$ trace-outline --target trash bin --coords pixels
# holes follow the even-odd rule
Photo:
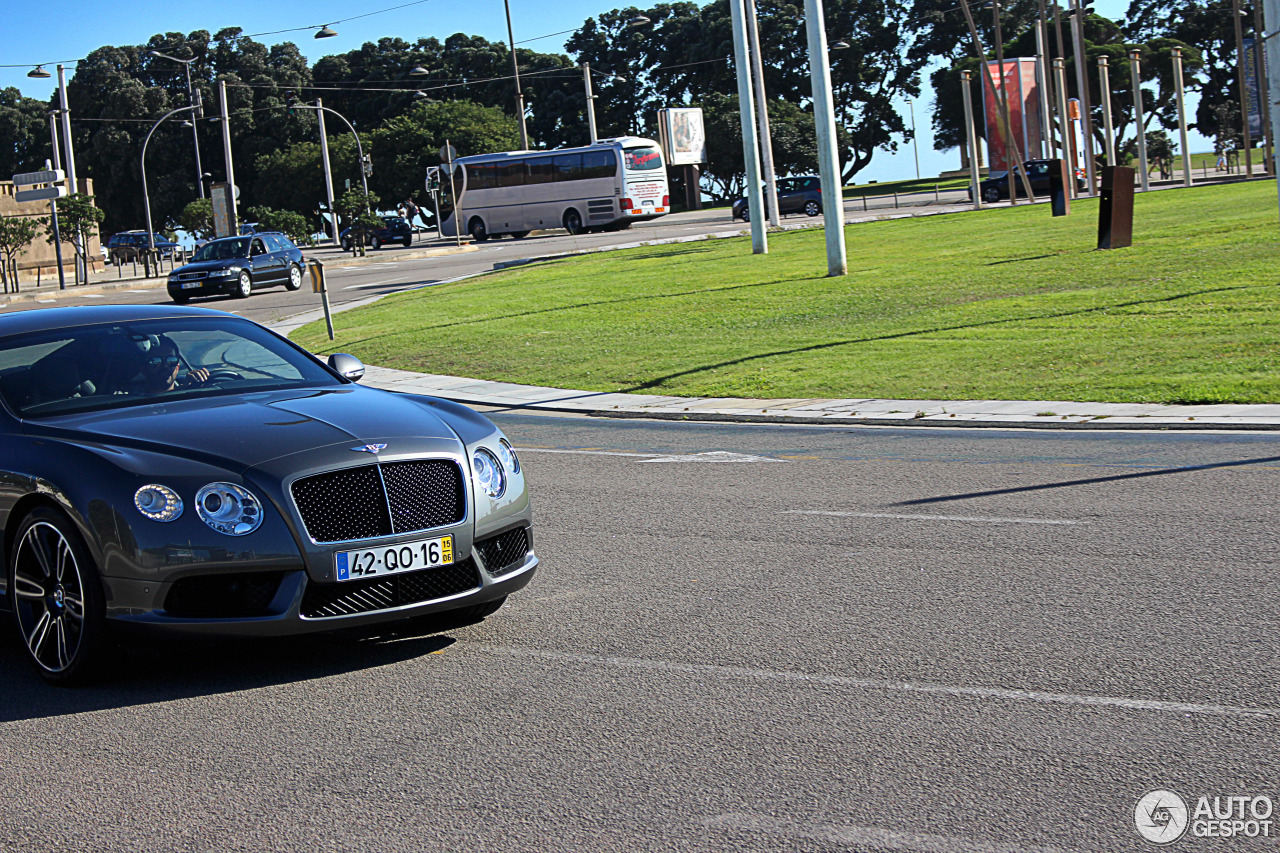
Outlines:
[[[1070,169],[1066,160],[1059,159],[1049,161],[1049,172],[1050,186],[1049,195],[1053,217],[1069,215],[1072,181],[1069,175]]]
[[[1134,181],[1135,171],[1132,167],[1120,166],[1106,166],[1101,171],[1101,186],[1099,212],[1097,249],[1131,247],[1134,203]]]

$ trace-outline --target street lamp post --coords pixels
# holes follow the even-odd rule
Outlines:
[[[195,57],[185,60],[165,54],[157,50],[152,50],[148,53],[155,57],[168,59],[182,64],[184,69],[189,99],[189,106],[196,107],[200,104],[199,94],[193,87],[190,74],[190,64],[195,61]],[[197,177],[197,188],[201,199],[205,198],[205,194],[198,131],[196,122],[192,122],[192,129]],[[197,109],[194,113],[195,118],[200,118],[202,110]]]
[[[597,139],[597,131],[596,118],[594,108],[594,103],[595,96],[593,93],[590,73],[590,67],[589,63],[582,63],[586,103],[586,113],[588,121],[589,135],[589,142],[594,143]]]
[[[1097,189],[1093,151],[1092,126],[1092,114],[1085,60],[1084,37],[1084,18],[1086,11],[1080,0],[1071,0],[1072,7],[1070,11],[1073,27],[1074,51],[1081,116],[1081,137],[1080,141],[1084,158],[1089,196],[1096,195]]]
[[[1239,0],[1232,0],[1234,32],[1236,41],[1237,63],[1237,73],[1240,102],[1240,111],[1245,157],[1245,174],[1246,180],[1252,176],[1252,143],[1248,110],[1248,98],[1245,71],[1245,57],[1242,31],[1241,10]]]
[[[1180,48],[1174,47],[1172,51],[1172,57],[1176,98],[1178,115],[1181,150],[1183,162],[1183,185],[1188,188],[1192,186],[1192,178],[1191,157],[1189,148],[1185,107],[1182,67],[1182,57]]]
[[[1104,138],[1106,149],[1107,165],[1112,166],[1117,164],[1115,149],[1111,105],[1111,97],[1109,79],[1109,60],[1106,56],[1097,58],[1099,72],[1101,103],[1104,121]]]
[[[295,104],[295,109],[306,109],[316,111],[321,117],[325,112],[336,116],[345,123],[353,135],[357,146],[358,161],[360,165],[360,175],[366,203],[366,210],[369,211],[367,176],[365,168],[365,160],[361,140],[353,125],[342,114],[331,108],[322,106],[321,100],[317,99],[316,105]]]
[[[155,122],[145,138],[141,154],[140,161],[146,221],[149,255],[154,255],[155,249],[154,238],[145,163],[146,152],[151,137],[164,120],[176,114],[186,112],[194,113],[197,107],[193,105],[176,109],[167,113]]]
[[[1143,113],[1142,92],[1140,85],[1140,73],[1141,51],[1137,49],[1132,49],[1129,54],[1131,71],[1131,84],[1134,96],[1134,112],[1139,160],[1141,188],[1145,192],[1150,189]]]
[[[506,16],[515,87],[516,107],[520,137],[521,149],[528,150],[529,146],[524,111],[524,103],[520,81],[509,6],[509,0],[504,0],[504,5]]]
[[[770,224],[776,228],[780,223],[778,204],[776,177],[767,107],[767,97],[764,89],[763,64],[758,29],[755,0],[745,0],[746,21],[753,80],[753,89],[757,104],[757,117],[760,149],[765,180],[765,204]]]

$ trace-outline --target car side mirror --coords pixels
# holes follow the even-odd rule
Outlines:
[[[327,362],[330,368],[352,382],[359,382],[365,374],[365,366],[359,359],[352,355],[344,353],[334,353],[329,356]]]

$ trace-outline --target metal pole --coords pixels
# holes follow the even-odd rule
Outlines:
[[[1111,95],[1109,81],[1109,60],[1106,56],[1098,58],[1097,62],[1099,71],[1100,90],[1104,120],[1104,136],[1107,165],[1112,166],[1118,165],[1116,159],[1111,106]]]
[[[1280,93],[1280,43],[1271,35],[1280,30],[1280,0],[1262,0],[1265,14],[1265,29],[1258,27],[1257,39],[1263,43],[1266,55],[1267,88],[1270,93]],[[1280,120],[1280,110],[1271,109],[1269,113],[1269,124],[1273,139],[1280,138],[1280,127],[1276,127]],[[1278,193],[1280,191],[1280,168],[1275,169]]]
[[[1081,115],[1081,146],[1085,162],[1088,190],[1088,195],[1094,195],[1097,190],[1095,162],[1093,154],[1092,125],[1092,116],[1084,48],[1084,35],[1083,18],[1085,13],[1078,0],[1071,0],[1073,24],[1074,50]]]
[[[586,102],[586,114],[588,122],[589,132],[589,142],[594,143],[597,139],[597,131],[596,118],[594,108],[594,96],[592,88],[589,63],[584,63],[582,67],[583,71]]]
[[[339,241],[339,233],[337,215],[334,206],[334,194],[331,167],[322,99],[317,98],[315,104],[317,112],[321,152],[325,183],[326,200],[330,221],[331,234],[333,243],[336,247]]]
[[[450,192],[454,207],[456,244],[461,246],[461,235],[463,228],[463,211],[460,199],[456,193],[454,181],[453,150],[450,141],[446,139],[445,151],[449,155],[447,161],[447,167],[449,171]]]
[[[755,0],[745,0],[744,4],[746,13],[753,80],[753,89],[756,101],[759,141],[765,180],[765,204],[770,224],[776,227],[780,224],[780,214],[778,208],[777,189],[766,95],[764,86],[762,56],[759,39]]]
[[[844,276],[848,272],[844,227],[841,172],[836,140],[835,116],[822,0],[805,0],[805,17],[810,66],[824,217],[824,226],[829,276]]]
[[[51,200],[52,221],[55,231],[55,253],[58,266],[59,283],[60,289],[65,289],[65,273],[63,267],[61,240],[57,224],[57,215],[56,200]],[[58,111],[51,111],[49,115],[53,155],[52,168],[61,169],[58,134]]]
[[[1041,157],[1048,159],[1053,159],[1052,130],[1053,126],[1052,89],[1049,79],[1047,58],[1048,52],[1048,40],[1046,28],[1046,13],[1044,0],[1040,0],[1036,28],[1036,80],[1038,89],[1039,115],[1041,129],[1039,143]]]
[[[1245,158],[1245,174],[1246,180],[1252,176],[1252,142],[1249,124],[1247,90],[1245,72],[1245,57],[1243,43],[1241,12],[1239,0],[1232,0],[1232,13],[1236,43],[1237,59],[1237,73],[1240,101],[1240,111]]]
[[[205,194],[198,133],[198,122],[194,120],[200,111],[196,109],[193,113],[192,129],[197,173],[197,186],[200,199],[205,198]],[[191,81],[189,63],[183,63],[186,76],[189,99],[189,105],[196,108],[200,105]]]
[[[753,254],[768,253],[768,247],[760,179],[760,166],[756,135],[756,127],[743,0],[729,0],[734,47],[735,67],[736,71],[747,185],[746,189]]]
[[[1254,2],[1254,47],[1256,54],[1256,69],[1255,74],[1259,91],[1259,100],[1261,104],[1261,120],[1264,133],[1264,167],[1269,175],[1275,173],[1272,128],[1270,120],[1269,77],[1266,71],[1266,64],[1263,40],[1262,3]]]
[[[230,190],[232,228],[238,220],[238,215],[234,172],[231,149],[231,141],[229,115],[225,80],[218,80],[221,123],[226,179]]]
[[[152,136],[164,120],[180,112],[194,112],[195,106],[176,108],[167,113],[155,122],[145,138],[140,157],[140,168],[143,188],[149,255],[155,252],[154,236],[148,190],[145,163],[146,151]]]
[[[911,122],[913,149],[913,154],[915,167],[915,171],[917,180],[921,178],[918,156],[918,141],[916,137],[916,127],[914,117],[913,99],[908,98],[909,112]]]
[[[1079,188],[1076,180],[1075,147],[1073,143],[1067,98],[1067,92],[1065,66],[1065,60],[1061,57],[1053,59],[1054,73],[1057,93],[1058,111],[1061,118],[1062,148],[1062,158],[1068,162],[1070,175],[1069,185],[1067,189],[1069,198],[1074,199],[1079,198]]]
[[[59,63],[57,70],[59,99],[63,136],[62,140],[65,147],[67,186],[69,195],[78,193],[78,182],[76,172],[73,139],[71,131],[70,114],[66,87],[65,68]],[[80,281],[81,269],[81,235],[71,234],[71,241],[75,251],[75,278],[77,285]]]
[[[518,65],[510,15],[509,0],[504,0],[504,6],[509,37],[509,44],[511,54],[515,87],[516,109],[519,125],[520,141],[522,150],[528,150],[529,146],[524,111],[524,103],[519,76]]]
[[[1129,54],[1131,71],[1131,84],[1134,95],[1134,118],[1136,126],[1141,188],[1144,192],[1150,189],[1143,111],[1142,95],[1140,73],[1141,51],[1137,49],[1132,49]]]
[[[970,168],[970,191],[973,204],[975,210],[980,210],[982,206],[979,189],[979,170],[975,140],[976,134],[974,128],[971,89],[972,74],[968,71],[962,71],[961,75],[966,134],[966,146]]]
[[[1177,103],[1181,149],[1183,164],[1183,187],[1192,187],[1192,176],[1185,110],[1182,68],[1181,48],[1174,47],[1172,51],[1176,97]]]
[[[1002,116],[1008,117],[1007,80],[1004,59],[999,0],[992,0],[991,4],[997,65],[1000,85],[997,94]],[[1015,184],[1015,170],[1023,170],[1023,159],[1019,156],[1013,163],[1006,163],[1009,201],[1012,206],[1018,204]],[[1007,136],[1005,150],[1006,161],[1009,159],[1009,146],[1014,144],[1011,127],[1006,127]]]

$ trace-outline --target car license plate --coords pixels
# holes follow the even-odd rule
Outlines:
[[[338,581],[362,579],[450,564],[454,562],[452,536],[401,543],[396,545],[339,552],[335,554],[335,574]]]
[[[197,280],[193,281],[182,282],[181,285],[182,289],[197,289],[201,287],[204,282]]]

